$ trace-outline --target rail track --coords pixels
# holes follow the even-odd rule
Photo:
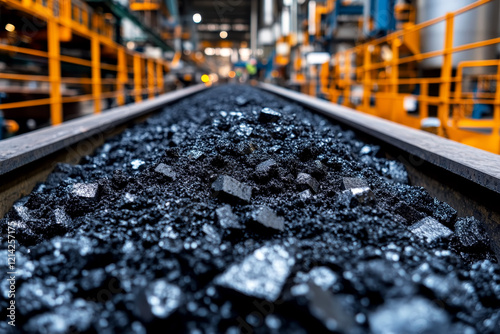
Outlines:
[[[495,155],[271,85],[261,84],[256,88],[244,86],[214,87],[198,86],[160,96],[156,99],[0,142],[0,189],[2,216],[0,227],[17,226],[19,282],[15,305],[23,316],[18,326],[26,333],[95,332],[99,333],[137,331],[156,333],[158,328],[168,328],[170,332],[303,332],[317,329],[348,333],[400,332],[417,324],[427,332],[494,332],[500,323],[500,269],[495,256],[500,260],[499,175],[500,158]]]

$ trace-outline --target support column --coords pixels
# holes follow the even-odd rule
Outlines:
[[[500,154],[500,88],[498,83],[500,82],[500,63],[497,69],[497,76],[496,80],[497,82],[497,86],[495,94],[495,98],[494,111],[493,117],[494,123],[492,129],[492,135],[494,143],[494,147],[495,153]]]
[[[117,99],[117,103],[119,106],[124,105],[126,100],[125,91],[125,85],[128,80],[126,60],[126,54],[124,48],[118,48],[118,62],[117,83],[116,88],[118,92]]]
[[[441,82],[439,90],[440,102],[438,109],[438,116],[441,123],[437,133],[441,136],[446,136],[445,130],[448,121],[449,115],[451,81],[452,69],[452,55],[451,50],[453,47],[453,39],[454,17],[454,13],[448,13],[446,16],[446,25],[444,46],[443,55],[443,65],[441,71]]]
[[[141,68],[141,64],[142,58],[138,55],[134,55],[134,75],[135,95],[135,102],[141,102],[142,100],[142,83]]]
[[[156,66],[156,76],[157,82],[158,94],[163,94],[165,91],[164,86],[163,67],[163,63],[162,65],[161,61],[157,61]]]
[[[390,120],[395,121],[400,117],[396,117],[395,112],[402,109],[398,107],[395,107],[395,103],[396,103],[399,90],[399,48],[402,43],[399,38],[395,38],[392,42],[391,48],[392,52],[391,70],[390,79],[390,90],[389,88],[391,105],[390,116]]]
[[[250,40],[250,44],[252,55],[252,57],[256,58],[257,52],[257,44],[258,22],[258,1],[254,0],[256,1],[251,1],[251,13],[250,32],[251,36]]]
[[[49,65],[50,95],[51,104],[50,102],[51,122],[53,126],[63,122],[62,98],[61,91],[61,76],[60,55],[59,26],[54,18],[49,18],[47,24],[48,46]]]
[[[93,33],[91,37],[91,52],[92,74],[92,88],[94,104],[94,113],[101,113],[101,93],[102,89],[101,84],[101,79],[100,56],[100,43],[97,34]]]
[[[149,99],[153,99],[155,96],[155,74],[154,63],[152,59],[147,59],[147,70],[148,90],[148,95]]]

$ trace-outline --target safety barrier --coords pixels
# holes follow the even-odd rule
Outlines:
[[[455,67],[452,61],[455,54],[469,50],[500,44],[500,37],[458,45],[454,44],[454,23],[456,17],[486,4],[493,0],[480,0],[460,9],[437,18],[417,24],[402,24],[403,29],[336,54],[330,63],[325,63],[318,73],[320,87],[307,88],[310,93],[318,92],[331,101],[416,128],[434,128],[439,135],[495,153],[500,153],[500,62],[496,60],[484,60],[462,61]],[[441,49],[420,53],[419,37],[422,30],[444,22],[446,28]],[[442,65],[437,76],[419,77],[416,70],[421,62],[434,57],[442,57]],[[486,116],[477,109],[481,106],[491,114]],[[475,91],[466,90],[472,81]],[[404,8],[410,17],[415,15],[408,8]]]
[[[46,105],[50,106],[51,123],[55,125],[63,122],[63,107],[65,103],[87,101],[93,101],[94,113],[99,113],[102,109],[101,103],[103,99],[115,97],[118,105],[125,104],[127,95],[134,97],[135,102],[140,102],[145,94],[151,99],[156,95],[164,92],[164,75],[169,69],[168,63],[161,59],[155,59],[147,57],[143,54],[131,51],[121,45],[114,42],[114,26],[106,16],[94,12],[89,6],[82,2],[74,0],[0,0],[0,5],[4,4],[10,7],[42,20],[46,23],[46,27],[41,27],[47,31],[47,50],[39,50],[0,43],[0,52],[17,53],[33,56],[33,61],[48,62],[48,75],[33,75],[10,73],[0,73],[0,79],[6,79],[12,81],[24,81],[47,82],[50,86],[49,98],[13,102],[0,104],[0,110]],[[90,42],[90,57],[84,59],[61,54],[60,43],[70,41],[74,34]],[[61,67],[63,63],[73,64],[90,70],[90,75],[86,77],[69,77],[61,75]],[[92,93],[76,96],[63,96],[61,86],[63,84],[78,85]],[[100,56],[105,52],[112,63],[103,63]],[[109,77],[103,77],[103,71],[107,72]]]

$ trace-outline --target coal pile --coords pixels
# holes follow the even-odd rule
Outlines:
[[[385,159],[382,148],[356,140],[355,134],[295,104],[247,86],[220,86],[181,101],[107,142],[91,156],[84,157],[79,165],[59,164],[45,182],[16,204],[1,221],[3,239],[9,224],[16,227],[17,248],[17,331],[29,333],[280,333],[332,332],[349,333],[496,333],[500,327],[500,267],[490,249],[489,240],[480,222],[471,217],[458,217],[454,208],[431,197],[423,188],[408,185],[407,173],[401,163]],[[12,329],[2,320],[0,332]],[[8,290],[7,280],[2,280],[2,293]],[[4,310],[9,306],[3,297],[0,306]]]

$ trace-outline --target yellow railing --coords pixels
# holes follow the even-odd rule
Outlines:
[[[146,11],[159,10],[160,8],[160,1],[158,0],[130,0],[129,6],[131,10],[136,11]]]
[[[4,3],[15,9],[25,12],[46,22],[46,26],[39,29],[46,29],[47,41],[47,51],[38,50],[0,43],[0,52],[16,53],[34,56],[36,60],[48,63],[48,75],[31,75],[11,73],[0,73],[0,78],[13,81],[47,82],[50,86],[49,97],[40,99],[7,103],[0,104],[0,110],[49,105],[52,125],[60,124],[63,120],[63,105],[70,102],[93,101],[95,114],[101,112],[101,99],[116,98],[117,104],[121,105],[125,104],[127,95],[133,96],[136,103],[141,101],[144,94],[153,99],[156,94],[164,93],[164,83],[163,76],[169,69],[167,62],[161,59],[153,59],[136,52],[131,51],[113,41],[113,25],[103,16],[93,12],[91,8],[81,2],[73,0],[0,0],[0,5]],[[73,33],[90,41],[90,59],[83,59],[61,54],[60,43],[71,40]],[[90,75],[86,77],[62,77],[61,72],[61,63],[68,63],[90,69]],[[61,89],[62,84],[80,85],[83,90],[89,90],[89,94],[74,96],[63,96]],[[101,62],[101,56],[103,52],[116,63],[110,64]],[[102,70],[113,73],[112,77],[102,78]]]
[[[439,120],[436,131],[439,135],[496,153],[500,153],[500,60],[479,60],[462,62],[455,66],[452,61],[454,54],[500,43],[500,37],[454,46],[454,20],[457,16],[476,9],[493,0],[480,0],[458,10],[437,18],[418,24],[406,24],[402,30],[336,54],[331,64],[325,63],[320,73],[320,84],[319,91],[331,101],[417,128],[424,128],[430,114]],[[421,30],[443,22],[446,26],[441,49],[423,53],[419,52],[419,38]],[[489,68],[488,75],[477,75],[472,79],[489,87],[487,92],[471,92],[463,91],[465,78],[464,68],[484,69]],[[442,57],[442,64],[438,77],[417,77],[417,70],[420,62],[435,57]],[[474,119],[470,117],[471,109],[474,104],[490,105],[494,116],[490,119]],[[413,101],[418,103],[418,109],[410,113],[406,104]],[[430,87],[437,88],[438,93],[430,94]],[[411,94],[417,86],[420,90],[418,94]],[[309,92],[317,90],[309,88]]]

